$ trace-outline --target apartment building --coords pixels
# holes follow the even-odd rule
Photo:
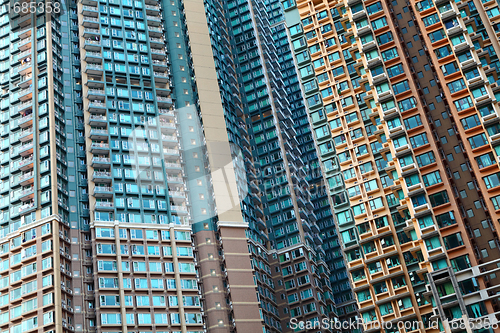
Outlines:
[[[264,266],[269,262],[273,276],[274,294],[271,298],[275,300],[281,321],[276,326],[275,317],[266,311],[266,301],[261,302],[267,331],[290,331],[290,318],[305,322],[315,322],[325,319],[335,321],[356,315],[356,309],[339,244],[331,208],[321,174],[301,88],[280,1],[225,1],[226,19],[239,86],[244,116],[240,118],[250,139],[257,178],[250,188],[254,189],[261,199],[263,210],[262,232],[270,239],[257,247],[253,242],[255,233],[251,229],[247,230],[251,252],[262,254]],[[260,273],[257,269],[257,281]]]
[[[335,213],[350,277],[365,331],[382,331],[375,323],[414,323],[401,331],[460,331],[459,322],[496,322],[499,309],[495,298],[498,263],[498,244],[495,188],[498,160],[494,151],[498,109],[498,69],[497,3],[430,1],[298,1],[282,1],[313,129]],[[466,327],[469,332],[490,331],[494,328]]]
[[[82,1],[65,3],[60,13],[12,13],[7,10],[8,2],[2,4],[2,117],[2,209],[1,242],[2,253],[0,330],[15,332],[203,332],[258,331],[262,326],[245,232],[247,225],[243,220],[236,188],[237,183],[220,99],[212,99],[217,80],[212,57],[204,58],[205,47],[210,47],[207,25],[196,26],[204,7],[195,2],[189,3],[146,1]],[[188,39],[185,23],[190,26]]]

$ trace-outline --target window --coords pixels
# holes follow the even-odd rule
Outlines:
[[[444,76],[447,76],[459,71],[459,67],[455,61],[452,62],[441,66],[441,70],[442,70]]]
[[[431,204],[432,207],[434,207],[442,205],[449,202],[449,198],[446,190],[433,194],[430,194],[429,196],[429,200]]]
[[[480,169],[494,164],[496,163],[495,157],[492,152],[476,157],[475,159]]]
[[[422,18],[422,20],[424,24],[426,27],[436,23],[440,22],[439,15],[436,13],[435,13],[428,16]]]
[[[461,119],[462,126],[463,126],[465,130],[467,130],[475,127],[480,125],[481,123],[477,114],[473,114],[475,115],[471,116]],[[470,106],[473,106],[472,101]],[[466,97],[469,99],[470,101],[470,97]],[[457,102],[456,100],[455,104]]]
[[[443,29],[439,29],[441,30],[438,30],[428,34],[429,37],[432,43],[434,43],[446,37],[446,36]]]
[[[398,105],[402,113],[403,112],[409,110],[415,107],[416,107],[417,103],[415,98],[413,97],[409,97],[411,98],[408,98],[398,102]]]
[[[466,85],[463,79],[459,79],[457,80],[456,80],[447,84],[447,85],[449,89],[452,94],[456,92],[460,91],[466,88]]]
[[[488,189],[496,187],[500,185],[500,173],[496,173],[485,177],[483,177],[483,181],[484,181],[487,188]]]
[[[360,215],[366,212],[364,203],[361,203],[361,204],[353,206],[352,208],[354,216]]]
[[[381,53],[382,57],[382,58],[384,61],[388,61],[397,57],[398,57],[397,49],[396,48],[392,48],[390,49],[385,51]]]
[[[373,30],[376,30],[384,27],[388,25],[386,17],[382,17],[380,18],[375,20],[371,22],[371,27],[372,25]]]
[[[401,63],[397,64],[397,65],[387,68],[387,72],[389,77],[393,77],[404,73],[404,71],[403,67]]]
[[[383,34],[377,36],[376,39],[379,46],[390,42],[393,40],[393,36],[391,32],[390,31]],[[397,54],[396,55],[397,57]]]
[[[371,15],[375,13],[383,10],[381,3],[382,2],[377,2],[375,3],[370,5],[366,7],[366,12],[369,14],[367,15]]]
[[[411,144],[414,149],[419,147],[428,143],[427,134],[424,132],[420,134],[412,137],[410,137],[410,140]]]
[[[485,145],[489,143],[488,142],[486,135],[483,133],[482,133],[475,136],[468,138],[469,144],[470,144],[472,149],[474,149]]]
[[[463,240],[459,231],[458,233],[454,234],[444,237],[443,238],[444,243],[447,250],[449,250],[459,246],[464,245]]]
[[[421,115],[417,115],[412,117],[404,119],[404,123],[407,130],[414,128],[423,124],[422,123],[420,116]]]
[[[434,185],[442,182],[442,181],[439,170],[425,175],[422,175],[422,178],[426,187]]]

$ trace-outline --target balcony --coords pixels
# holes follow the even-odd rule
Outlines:
[[[153,73],[155,80],[155,81],[160,82],[169,82],[169,74],[167,73],[162,72],[158,72],[154,71]],[[171,105],[171,100],[170,103]]]
[[[20,132],[19,139],[22,142],[26,142],[30,140],[33,140],[33,128],[31,127],[26,129],[25,129]]]
[[[169,147],[177,147],[178,143],[178,140],[176,136],[164,135],[162,135],[162,142],[164,146]]]
[[[34,186],[32,186],[22,190],[19,194],[19,199],[24,202],[25,201],[32,200],[34,197]]]
[[[159,14],[161,10],[160,6],[146,5],[145,4],[146,13],[149,15],[157,15]]]
[[[257,195],[254,193],[250,193],[250,198],[251,196],[252,201],[255,205],[259,205],[261,204],[261,200],[258,195]]]
[[[476,106],[477,107],[481,106],[488,102],[492,100],[491,95],[490,97],[489,93],[484,94],[486,95],[479,96],[475,98],[474,99],[474,103]]]
[[[183,206],[178,206],[172,205],[171,207],[171,211],[173,214],[182,215],[187,215],[188,212],[187,207]]]
[[[453,49],[455,53],[459,51],[464,51],[462,50],[470,49],[471,47],[471,45],[467,42],[469,41],[465,41],[463,42],[453,46]]]
[[[93,101],[89,103],[89,107],[88,111],[90,112],[101,113],[105,113],[106,109],[106,105],[103,103],[99,101]]]
[[[381,63],[381,59],[380,56],[379,56],[372,58],[368,60],[367,61],[367,65],[369,68],[373,68],[376,65],[380,63]]]
[[[171,111],[167,109],[159,109],[158,112],[160,114],[160,118],[163,119],[165,118],[170,120],[175,119],[176,114],[175,113],[174,111]]]
[[[370,25],[368,24],[362,27],[358,28],[357,29],[357,34],[359,35],[363,35],[371,31],[372,31]]]
[[[18,85],[20,88],[24,89],[28,87],[32,84],[33,73],[31,71],[25,75],[21,75],[20,77],[20,81]]]
[[[32,101],[28,101],[17,105],[12,108],[12,112],[20,112],[20,113],[24,112],[29,109],[31,109],[33,104]]]
[[[445,10],[446,11],[440,12],[441,18],[443,21],[453,16],[456,16],[458,14],[454,7],[452,6],[448,6],[450,7]]]
[[[84,38],[88,39],[95,40],[95,37],[99,36],[100,37],[101,35],[99,29],[89,28],[84,28],[83,35]]]
[[[18,44],[18,46],[19,50],[23,52],[23,51],[30,50],[31,50],[31,36],[20,40]]]
[[[89,39],[85,39],[84,44],[84,49],[97,52],[97,51],[101,51],[101,41],[99,40]]]
[[[264,214],[262,210],[259,206],[256,206],[254,209],[256,214],[258,218],[263,218],[264,216]]]
[[[27,170],[33,169],[33,163],[34,161],[32,156],[24,159],[23,159],[19,162],[19,166],[20,170],[24,171]]]
[[[164,61],[166,58],[166,50],[164,49],[159,49],[151,48],[151,50],[152,58],[156,60],[160,60]]]
[[[108,139],[108,130],[103,128],[98,129],[94,128],[91,128],[90,133],[90,138],[93,140],[101,140]]]
[[[447,34],[450,36],[457,34],[464,31],[464,29],[458,22],[458,24],[454,26],[447,29]]]
[[[33,91],[32,87],[29,87],[29,88],[19,91],[18,96],[19,100],[20,100],[23,102],[27,101],[32,99],[32,91]]]
[[[25,77],[31,74],[32,72],[32,63],[30,62],[25,62],[25,63],[18,67],[17,68],[17,74],[22,75],[20,76]]]
[[[467,80],[467,85],[469,86],[473,84],[473,83],[477,84],[482,83],[484,83],[485,79],[483,77],[481,73],[478,76],[471,78]]]
[[[89,74],[98,75],[102,75],[103,71],[103,67],[102,65],[87,63],[85,67],[85,73]]]
[[[170,149],[164,148],[163,150],[163,154],[166,159],[172,160],[176,161],[179,157],[180,156],[179,151],[178,149]]]
[[[31,201],[29,202],[24,204],[19,207],[19,214],[22,214],[34,209],[35,209],[35,205],[33,201]]]
[[[153,69],[156,71],[165,71],[168,67],[168,62],[164,61],[157,60],[153,60]]]
[[[149,25],[147,29],[150,37],[156,37],[154,38],[162,37],[164,33],[163,28],[159,27],[155,27],[150,26]]]
[[[103,115],[97,115],[91,114],[89,118],[89,125],[94,126],[106,126],[107,124],[107,117]]]
[[[93,28],[99,28],[100,22],[98,18],[94,17],[87,16],[83,16],[83,18],[82,23],[84,27]]]
[[[84,5],[83,4],[81,13],[85,16],[96,17],[98,17],[99,14],[98,9],[97,7],[86,5]]]
[[[357,12],[352,14],[352,17],[353,21],[357,21],[356,20],[366,16],[366,12],[363,8],[363,10],[361,10]]]
[[[21,128],[24,128],[32,126],[33,122],[33,114],[29,114],[29,115],[24,116],[19,119],[18,124]]]
[[[166,132],[168,134],[172,134],[176,132],[176,126],[175,122],[172,122],[162,121],[162,119],[160,119],[160,125],[162,132]]]
[[[86,51],[84,58],[84,60],[88,62],[92,62],[101,63],[102,61],[102,53],[98,52],[88,51]],[[102,70],[101,71],[102,73]]]
[[[105,91],[101,89],[89,89],[87,93],[87,97],[90,99],[95,100],[104,100],[105,98]]]
[[[169,198],[173,200],[175,204],[176,203],[181,203],[185,202],[186,198],[186,197],[184,192],[176,191],[169,191]]]
[[[167,97],[165,97],[157,96],[156,101],[157,99],[158,106],[166,107],[170,107],[172,104],[172,99]]]
[[[165,169],[168,172],[174,172],[179,173],[182,169],[182,167],[180,163],[164,163]]]
[[[107,143],[101,143],[93,142],[91,145],[91,152],[94,154],[99,154],[108,153],[109,151],[109,144]]]
[[[17,24],[21,27],[25,27],[29,25],[31,25],[32,22],[31,17],[32,19],[32,15],[28,15],[30,14],[26,15],[23,15],[17,19]]]
[[[147,21],[148,25],[155,26],[157,27],[162,25],[162,18],[160,16],[156,16],[148,15],[146,16],[148,23]]]
[[[18,36],[20,39],[24,39],[31,36],[32,34],[32,28],[30,27],[23,30],[19,31]]]
[[[267,228],[265,223],[261,218],[257,218],[256,220],[256,224],[259,229],[263,231]]]
[[[33,152],[33,143],[32,141],[21,145],[18,151],[18,153],[22,156],[27,156],[32,154]]]
[[[384,116],[390,116],[392,114],[397,113],[397,108],[395,107],[384,111],[383,112]]]
[[[167,182],[170,184],[184,184],[184,182],[183,178],[179,177],[175,177],[167,176]]]
[[[94,197],[98,198],[107,197],[112,197],[114,192],[113,188],[108,186],[95,186],[94,191]]]
[[[91,163],[92,167],[97,168],[110,168],[111,164],[111,162],[110,158],[102,157],[93,157]]]
[[[19,178],[19,184],[23,186],[25,186],[33,183],[34,181],[34,173],[33,171],[22,174]]]
[[[96,201],[95,206],[94,205],[95,210],[106,211],[110,211],[114,210],[114,204],[113,202],[101,201]]]
[[[112,178],[112,176],[111,172],[103,171],[94,171],[92,180],[95,182],[104,183],[110,183]]]
[[[149,39],[151,47],[162,48],[165,44],[165,40],[161,38],[154,38],[150,37]]]

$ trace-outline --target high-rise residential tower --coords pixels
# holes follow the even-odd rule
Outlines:
[[[2,97],[1,101],[2,125],[1,292],[0,325],[2,332],[200,332],[261,331],[262,325],[245,233],[246,227],[240,208],[236,179],[224,118],[203,5],[196,1],[179,3],[172,1],[84,1],[58,3],[35,12],[17,10],[22,4],[2,3]]]
[[[253,262],[266,331],[290,331],[290,318],[306,322],[326,319],[336,321],[339,314],[356,315],[356,309],[339,247],[338,238],[318,163],[304,104],[304,100],[291,50],[291,43],[286,31],[282,8],[279,1],[225,1],[224,5],[225,15],[209,9],[207,16],[211,28],[215,61],[219,66],[220,85],[222,90],[233,82],[234,77],[240,86],[233,96],[232,103],[243,106],[234,113],[226,112],[227,126],[231,129],[234,116],[238,117],[242,136],[241,147],[246,159],[248,186],[251,191],[252,204],[241,209],[251,211],[254,204],[257,220],[250,215],[247,232],[250,252],[258,255]],[[220,33],[222,29],[226,31],[230,41],[228,50],[236,66],[224,70],[227,54],[220,54],[220,44],[227,45],[226,32]],[[268,273],[272,271],[272,289],[261,284],[269,277],[259,270],[265,266]],[[253,152],[246,152],[245,138],[249,138]],[[334,301],[344,304],[339,309],[334,305]],[[230,97],[227,104],[228,110],[232,107]],[[238,144],[238,136],[234,136],[234,144]],[[254,160],[256,164],[252,166],[247,162]]]
[[[323,170],[333,204],[352,286],[366,331],[384,331],[376,324],[405,322],[414,324],[405,329],[391,328],[385,332],[460,331],[460,323],[496,323],[499,309],[497,301],[499,252],[498,247],[498,158],[496,142],[498,130],[498,25],[495,20],[500,14],[497,2],[457,1],[366,1],[288,0],[283,2],[288,30],[291,37]],[[466,326],[464,332],[498,331],[495,327]]]

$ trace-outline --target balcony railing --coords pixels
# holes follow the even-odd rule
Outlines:
[[[91,120],[100,120],[105,121],[107,120],[106,116],[94,115],[92,115],[88,118]]]
[[[99,19],[97,18],[90,17],[88,16],[84,16],[83,19],[85,21],[87,21],[99,23]]]
[[[181,164],[177,163],[165,163],[165,167],[176,168],[181,168]]]
[[[31,87],[24,89],[19,92],[19,97],[26,95],[32,92],[33,91],[32,87]]]
[[[26,173],[20,176],[19,178],[19,182],[21,182],[30,178],[34,176],[34,172],[32,171],[33,172]]]
[[[101,71],[103,70],[103,66],[101,65],[87,63],[86,65],[86,69],[95,70],[101,70]]]
[[[160,22],[161,21],[161,17],[157,16],[153,16],[147,15],[147,19],[149,20],[156,21]]]
[[[154,72],[154,76],[164,77],[168,77],[169,75],[166,73],[158,72]]]
[[[92,160],[92,162],[97,163],[110,163],[110,158],[98,157],[93,157]]]
[[[19,163],[20,168],[21,167],[24,166],[33,162],[33,157],[29,157],[29,158],[21,160]]]
[[[89,105],[89,107],[104,107],[102,108],[106,107],[105,103],[99,102],[90,102]]]
[[[175,149],[163,149],[163,152],[166,154],[173,154],[177,155],[179,154],[179,150]]]
[[[96,177],[110,177],[112,176],[110,172],[98,171],[94,171],[93,176]]]
[[[84,33],[89,33],[100,34],[100,31],[97,29],[88,28],[84,28]]]

